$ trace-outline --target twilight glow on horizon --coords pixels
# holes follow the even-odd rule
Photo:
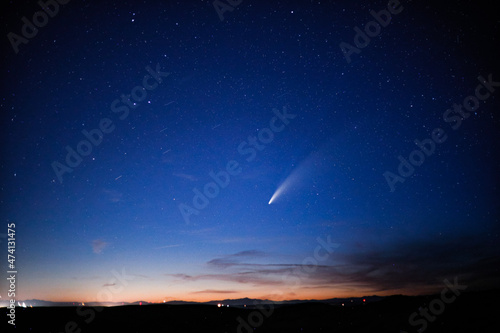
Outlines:
[[[441,291],[444,279],[457,280],[471,290],[492,288],[499,283],[499,119],[500,73],[491,40],[494,33],[486,25],[474,27],[485,34],[472,36],[459,27],[463,19],[437,3],[430,8],[403,0],[389,23],[362,48],[356,31],[375,19],[371,11],[387,10],[387,2],[335,2],[273,3],[244,0],[232,11],[223,12],[223,22],[211,2],[68,2],[32,37],[14,47],[4,38],[2,77],[2,157],[0,247],[5,255],[8,222],[16,224],[17,299],[73,302],[200,301],[247,298],[287,300],[403,294],[416,295]],[[35,1],[31,4],[12,4],[3,32],[22,35],[23,17],[30,19],[41,8]],[[6,301],[7,280],[0,280],[0,301]],[[462,12],[472,16],[479,12],[458,3]],[[359,51],[345,54],[344,42]],[[5,274],[8,263],[3,259],[0,266]]]

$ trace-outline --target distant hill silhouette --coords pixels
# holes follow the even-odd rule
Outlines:
[[[424,296],[392,296],[380,298],[375,297],[369,302],[350,301],[343,306],[335,303],[340,300],[285,302],[279,304],[271,302],[261,310],[255,308],[231,306],[230,302],[241,303],[255,300],[248,299],[219,301],[228,303],[230,307],[218,307],[213,304],[167,304],[131,305],[101,308],[68,306],[23,308],[16,308],[16,332],[80,332],[125,332],[217,332],[252,333],[267,332],[271,333],[309,332],[313,333],[326,332],[332,333],[343,332],[358,333],[375,332],[379,333],[402,332],[415,333],[420,326],[410,325],[409,318],[411,314],[427,307],[441,295]],[[486,292],[464,292],[451,303],[447,304],[443,312],[426,325],[425,333],[442,332],[464,333],[479,332],[497,332],[499,325],[496,320],[500,308],[498,302],[500,290]],[[0,309],[0,315],[6,319],[6,313],[7,309]],[[8,325],[4,319],[1,326],[5,327]]]
[[[253,307],[257,304],[267,304],[271,303],[277,305],[287,304],[310,303],[319,302],[334,305],[340,305],[343,303],[347,305],[362,304],[364,298],[367,303],[381,300],[385,297],[377,296],[367,296],[365,297],[339,298],[335,298],[323,300],[298,300],[276,301],[246,298],[234,299],[216,300],[205,302],[193,302],[177,300],[165,302],[166,303],[153,303],[146,301],[124,302],[105,302],[101,303],[97,302],[89,302],[85,303],[85,306],[111,306],[134,305],[170,304],[173,305],[185,305],[204,304],[213,305],[222,304],[232,306],[242,307],[246,305],[248,307]],[[78,306],[82,304],[79,302],[56,302],[33,299],[31,300],[19,300],[15,303],[24,303],[29,307],[30,305],[34,307],[53,307]],[[4,307],[8,306],[8,300],[0,301],[0,307]]]

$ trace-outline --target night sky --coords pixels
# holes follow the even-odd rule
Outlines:
[[[381,25],[371,24],[368,38],[363,29],[381,11],[388,12],[388,1],[231,1],[238,6],[221,5],[220,16],[211,1],[73,1],[46,8],[53,16],[36,15],[42,26],[35,31],[23,27],[41,8],[36,1],[13,1],[2,6],[1,165],[1,252],[6,253],[7,223],[16,223],[17,298],[56,301],[101,301],[107,289],[112,301],[206,300],[245,297],[279,300],[401,294],[412,295],[438,291],[455,278],[470,290],[497,287],[500,280],[499,219],[500,124],[499,15],[492,5],[466,2],[404,1],[393,7],[390,22],[380,13]],[[1,278],[0,288],[2,299],[6,298],[7,279]],[[1,259],[2,276],[7,274],[7,260]]]

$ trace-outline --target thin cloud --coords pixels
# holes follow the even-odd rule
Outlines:
[[[198,180],[199,179],[195,177],[195,176],[187,174],[181,173],[173,173],[173,177],[174,176],[181,178],[186,179],[190,181],[194,181],[193,182]]]
[[[243,272],[240,273],[220,274],[210,274],[194,275],[194,276],[183,274],[166,274],[164,275],[169,276],[185,281],[213,280],[217,281],[234,282],[243,284],[262,285],[278,285],[283,283],[279,281],[259,276],[253,276],[250,274]]]
[[[214,227],[208,227],[210,228],[206,228],[187,230],[183,230],[179,231],[180,234],[191,235],[195,235],[195,236],[199,235],[203,235],[212,234],[218,230],[218,228]]]
[[[230,238],[218,238],[211,241],[211,243],[217,244],[221,244],[240,243],[238,244],[245,243],[255,243],[258,239],[255,237],[234,237]]]
[[[444,279],[451,280],[456,276],[462,284],[473,285],[479,288],[493,288],[492,281],[500,281],[500,273],[496,267],[500,267],[500,251],[494,243],[486,244],[477,240],[485,238],[471,236],[467,238],[432,241],[408,242],[369,248],[355,248],[356,252],[343,253],[339,252],[332,253],[329,258],[320,265],[313,266],[300,264],[266,263],[266,264],[246,262],[240,260],[264,257],[266,253],[254,250],[244,251],[208,261],[207,265],[217,270],[228,269],[226,274],[203,274],[197,275],[175,274],[168,275],[184,281],[212,280],[262,286],[273,286],[280,285],[284,288],[305,288],[310,289],[327,288],[342,289],[346,291],[369,290],[375,293],[397,291],[410,291],[416,293],[442,289]]]
[[[108,243],[100,239],[96,239],[91,242],[91,245],[94,253],[96,254],[100,254],[108,244]]]
[[[139,274],[129,274],[136,277],[138,277],[146,279],[150,279],[150,276]]]
[[[170,245],[167,245],[159,247],[154,248],[156,249],[162,249],[169,248],[173,248],[181,246],[181,244],[174,244]]]
[[[176,279],[187,280],[196,280],[196,278],[190,275],[184,274],[165,274],[166,276],[170,276],[176,278]]]
[[[241,265],[239,261],[240,258],[256,258],[265,257],[269,255],[264,252],[256,250],[247,250],[245,251],[238,252],[234,254],[228,255],[222,258],[218,258],[210,260],[210,261],[206,263],[210,266],[216,266],[219,268],[227,268],[233,266]]]
[[[193,292],[190,293],[193,294],[203,294],[207,293],[214,294],[226,294],[237,293],[237,291],[231,290],[218,290],[208,289],[206,290],[199,291]]]
[[[104,189],[103,191],[105,194],[108,200],[112,202],[120,202],[122,198],[123,194],[123,193],[113,190]]]
[[[261,251],[255,250],[248,250],[244,251],[241,251],[237,253],[231,255],[228,257],[260,257],[267,256],[267,253]]]
[[[95,276],[85,277],[80,277],[72,276],[71,279],[74,280],[80,280],[84,281],[89,280],[96,280],[101,278],[102,277],[98,276],[93,275]]]

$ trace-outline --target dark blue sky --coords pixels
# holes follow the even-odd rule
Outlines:
[[[3,47],[1,103],[2,110],[1,217],[4,237],[8,223],[16,222],[20,299],[32,299],[92,301],[124,269],[132,278],[113,300],[207,300],[221,297],[316,298],[402,293],[415,294],[442,289],[443,279],[455,277],[472,288],[488,288],[498,283],[499,243],[499,145],[498,58],[499,18],[489,6],[401,1],[393,20],[347,61],[339,45],[343,42],[355,46],[355,27],[363,28],[375,18],[369,12],[387,10],[387,2],[264,2],[244,0],[232,11],[224,12],[222,22],[210,1],[155,1],[95,2],[74,0],[59,6],[59,11],[25,43],[17,44],[17,54],[7,34],[22,36],[23,16],[33,23],[33,15],[42,8],[33,1],[10,1],[2,11]],[[430,139],[435,128],[442,129],[447,141],[433,144],[432,154],[416,153],[426,159],[405,178],[398,174],[399,155],[407,161],[417,146],[413,141]],[[475,95],[476,86],[484,97],[471,112],[453,110],[453,104]],[[84,152],[81,161],[58,175],[53,166],[68,168],[67,149]],[[339,246],[322,248],[322,260],[314,250],[325,241]],[[196,204],[193,199],[208,183],[208,193]],[[387,172],[406,181],[388,184]],[[299,283],[287,283],[297,270],[301,270]],[[316,266],[307,272],[308,258],[314,258]],[[481,86],[479,75],[494,83]],[[209,175],[219,173],[218,186]],[[94,133],[92,141],[82,131]]]

